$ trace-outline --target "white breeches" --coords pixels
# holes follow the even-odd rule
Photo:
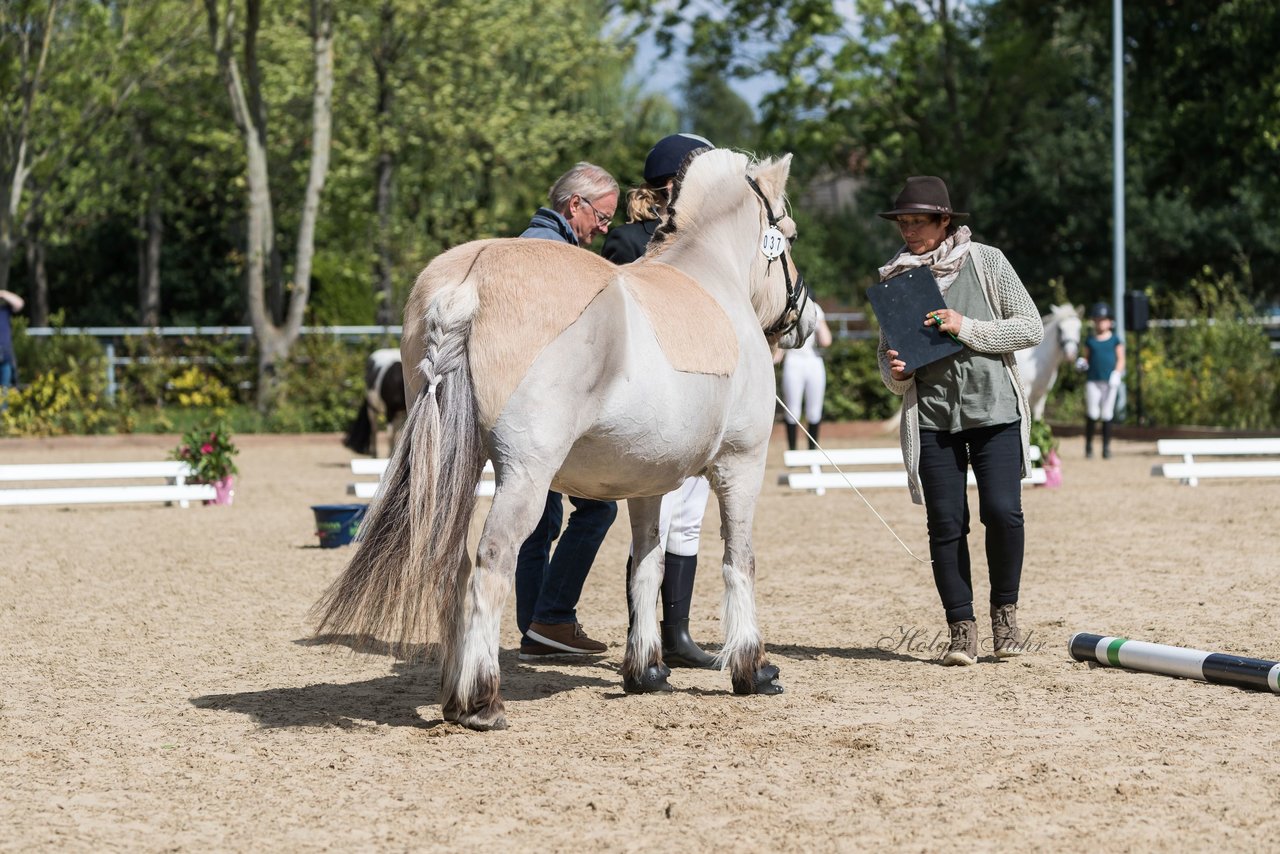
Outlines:
[[[782,370],[782,396],[788,410],[794,413],[800,413],[802,397],[804,408],[803,415],[807,423],[817,423],[821,421],[826,382],[825,366],[821,357],[816,355],[800,355],[796,353],[788,353],[784,358]],[[784,413],[785,420],[789,423],[796,423],[789,413]]]
[[[659,530],[659,545],[663,551],[682,556],[696,556],[698,553],[702,520],[707,507],[710,490],[707,478],[695,476],[686,478],[679,487],[663,496],[660,509]]]
[[[1114,410],[1120,386],[1112,386],[1105,380],[1092,380],[1085,383],[1085,400],[1087,417],[1092,420],[1112,421],[1114,414]]]

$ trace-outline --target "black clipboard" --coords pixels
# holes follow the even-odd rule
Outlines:
[[[934,326],[924,326],[924,319],[931,311],[947,308],[935,279],[928,267],[918,267],[869,287],[866,293],[890,348],[897,351],[904,362],[908,373],[961,351],[964,347],[949,335]]]

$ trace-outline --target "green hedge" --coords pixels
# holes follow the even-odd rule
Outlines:
[[[1266,329],[1255,322],[1259,312],[1245,297],[1231,276],[1217,278],[1206,268],[1185,295],[1150,295],[1153,317],[1195,318],[1188,325],[1169,328],[1153,327],[1143,333],[1123,332],[1128,363],[1125,379],[1126,404],[1122,419],[1132,424],[1137,420],[1140,382],[1142,424],[1153,426],[1198,426],[1250,431],[1274,431],[1280,428],[1280,357],[1273,353]],[[1082,377],[1071,370],[1061,372],[1046,408],[1046,419],[1058,423],[1080,423],[1084,418]]]

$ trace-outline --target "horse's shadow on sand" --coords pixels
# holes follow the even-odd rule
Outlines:
[[[212,694],[192,698],[190,702],[197,708],[246,714],[263,728],[332,727],[351,729],[372,725],[401,726],[430,729],[445,723],[439,716],[439,664],[433,655],[401,656],[395,646],[340,635],[295,641],[304,646],[339,644],[364,652],[396,656],[392,675],[348,684],[325,683],[228,694]],[[616,669],[601,661],[573,666],[572,672],[518,666],[516,650],[501,650],[499,660],[503,696],[506,701],[533,700],[584,686],[611,687],[617,683]],[[608,679],[592,671],[605,671]],[[420,712],[421,706],[435,707]]]

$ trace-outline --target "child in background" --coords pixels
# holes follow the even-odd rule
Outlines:
[[[1077,362],[1077,367],[1087,371],[1085,390],[1086,415],[1085,436],[1085,457],[1093,457],[1093,441],[1098,420],[1102,422],[1102,458],[1110,458],[1111,425],[1117,397],[1125,368],[1125,350],[1123,340],[1113,332],[1114,322],[1109,305],[1099,301],[1092,308],[1090,313],[1094,332],[1085,340],[1083,354]]]

